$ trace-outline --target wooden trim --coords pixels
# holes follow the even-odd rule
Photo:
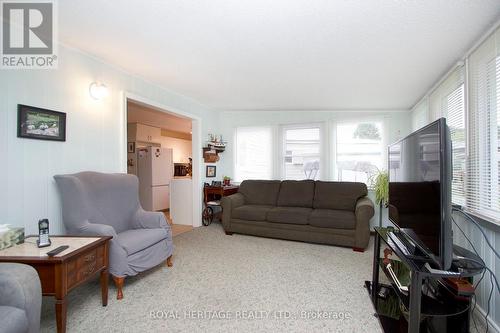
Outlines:
[[[162,128],[161,129],[161,136],[168,137],[169,137],[186,140],[192,141],[192,136],[191,134],[177,131],[170,130]]]

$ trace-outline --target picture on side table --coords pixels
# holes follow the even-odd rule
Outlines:
[[[41,108],[18,104],[17,136],[23,138],[39,139],[43,140],[66,141],[66,113],[54,111]]]

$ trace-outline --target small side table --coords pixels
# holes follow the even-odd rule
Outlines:
[[[112,237],[107,236],[99,237],[51,236],[51,247],[38,248],[35,243],[37,238],[32,236],[25,239],[24,243],[0,251],[0,262],[11,262],[27,264],[35,268],[40,276],[43,296],[53,296],[57,299],[55,304],[56,314],[57,332],[66,332],[66,321],[67,307],[66,296],[71,290],[87,281],[98,273],[100,273],[101,294],[103,307],[107,305],[108,295],[108,257],[109,241]],[[69,248],[53,257],[47,257],[46,252],[63,245],[68,245]]]
[[[213,207],[220,207],[220,201],[222,197],[227,196],[234,194],[238,192],[239,186],[235,185],[224,185],[222,186],[205,186],[203,191],[204,193],[204,208],[202,214],[202,220],[204,225],[207,226],[213,221],[214,216],[214,212]]]

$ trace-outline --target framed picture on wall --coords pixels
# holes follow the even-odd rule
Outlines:
[[[216,177],[216,166],[211,165],[207,165],[209,166],[206,166],[206,177]]]
[[[127,148],[128,153],[134,153],[135,151],[135,142],[128,142],[128,150]]]
[[[66,140],[66,113],[41,108],[18,104],[17,137],[45,140],[62,141]]]

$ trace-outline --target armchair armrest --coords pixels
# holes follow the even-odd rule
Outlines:
[[[0,306],[9,307],[13,307],[24,311],[26,321],[22,323],[16,322],[16,318],[2,318],[3,324],[7,331],[15,327],[19,328],[25,325],[28,332],[39,332],[42,297],[42,293],[40,280],[37,271],[30,266],[22,264],[12,263],[0,263]]]
[[[231,216],[232,210],[243,205],[244,205],[245,199],[244,201],[244,196],[240,193],[236,193],[229,196],[223,197],[221,201],[221,205],[223,210],[222,215],[222,222],[223,226],[226,231],[230,231],[230,226]]]
[[[87,220],[78,228],[78,234],[84,236],[111,236],[116,239],[117,235],[116,231],[113,227],[109,225],[96,223],[92,223]]]
[[[132,223],[132,229],[150,229],[159,228],[170,229],[170,225],[167,223],[166,218],[164,214],[160,212],[154,212],[146,211],[143,209],[139,209],[135,214]]]
[[[370,234],[370,220],[374,215],[374,205],[371,199],[367,197],[363,197],[357,200],[355,208],[356,223],[355,238],[355,247],[365,249],[368,245]]]

